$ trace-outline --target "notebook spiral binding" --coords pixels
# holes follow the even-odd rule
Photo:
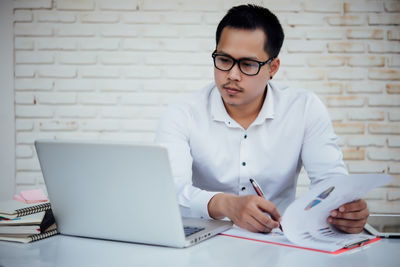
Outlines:
[[[39,234],[38,234],[31,236],[30,237],[30,238],[32,242],[35,241],[43,239],[54,235],[58,234],[58,230],[56,229],[54,230],[53,230]]]
[[[45,211],[51,208],[50,204],[48,201],[47,203],[41,204],[35,206],[19,209],[16,210],[17,216],[18,217],[19,217],[31,214],[36,213],[43,211]]]

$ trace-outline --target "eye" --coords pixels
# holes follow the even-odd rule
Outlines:
[[[241,66],[247,68],[258,68],[258,63],[253,61],[246,60],[241,62]]]
[[[219,56],[217,59],[222,63],[229,63],[233,61],[230,59],[230,58],[222,56]]]

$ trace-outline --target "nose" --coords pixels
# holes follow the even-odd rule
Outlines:
[[[241,79],[241,74],[242,74],[239,68],[238,64],[235,64],[232,68],[232,69],[228,71],[228,79],[231,80],[240,81]]]

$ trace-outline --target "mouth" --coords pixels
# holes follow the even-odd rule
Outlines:
[[[242,90],[234,87],[223,86],[224,91],[225,90],[227,94],[232,95],[236,95],[242,92]]]

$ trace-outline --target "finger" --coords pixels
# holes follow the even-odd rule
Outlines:
[[[244,228],[245,228],[253,232],[270,232],[271,230],[271,229],[260,223],[258,220],[251,216],[250,215],[244,223]]]
[[[278,209],[276,207],[273,203],[265,199],[261,198],[262,201],[258,204],[259,208],[268,213],[271,217],[271,218],[277,222],[278,222],[281,220],[281,216]]]
[[[277,228],[279,226],[279,222],[276,220],[280,220],[280,216],[279,212],[276,208],[273,203],[263,198],[256,196],[254,200],[255,205],[249,207],[249,210],[252,217],[265,227],[269,229]],[[274,220],[274,216],[279,216],[279,217]]]
[[[278,227],[279,226],[279,222],[275,221],[269,217],[266,213],[262,212],[261,213],[257,213],[257,216],[254,216],[255,221],[256,220],[265,227],[269,229],[273,229]]]
[[[252,225],[250,226],[250,223],[249,225],[250,227],[256,230],[253,232],[262,233],[267,233],[271,232],[272,229],[267,227],[263,227],[262,229],[256,228]]]
[[[265,228],[271,229],[275,228],[279,226],[279,223],[270,218],[270,216],[262,210],[260,209],[258,205],[256,205],[247,210],[249,211],[249,215],[256,221]]]
[[[244,225],[240,225],[240,227],[248,230],[255,233],[259,233],[260,231],[252,225],[247,223]]]
[[[334,227],[344,232],[351,234],[357,234],[361,232],[362,232],[363,228],[361,227],[352,227],[340,226],[336,226]]]
[[[360,211],[354,212],[344,212],[334,211],[330,213],[331,217],[338,218],[346,219],[351,220],[358,220],[367,219],[369,215],[369,210],[367,209],[365,209]]]
[[[270,220],[267,215],[262,212],[256,207],[255,207],[254,211],[253,209],[249,210],[250,212],[245,216],[243,221],[244,221],[247,226],[254,232],[265,232],[267,228],[269,229],[268,223],[263,223],[262,221],[266,219],[266,220]]]
[[[257,196],[247,196],[239,199],[241,207],[237,209],[234,215],[231,219],[234,223],[240,227],[247,229],[253,232],[269,232],[273,228],[277,227],[278,223],[274,221],[259,207],[259,203],[264,201],[269,202],[264,199]]]
[[[359,227],[363,228],[366,222],[366,219],[358,220],[353,220],[341,219],[329,217],[327,221],[337,227],[339,226],[348,227]]]
[[[360,199],[353,202],[347,203],[339,207],[338,211],[341,212],[353,212],[362,210],[367,208],[367,204],[365,200],[361,199]]]
[[[248,230],[252,232],[259,232],[259,230],[253,226],[254,225],[246,221],[240,220],[236,220],[234,221],[233,222],[233,223],[241,228]]]
[[[245,229],[251,232],[258,233],[259,231],[250,224],[247,223],[243,224],[242,224],[234,223],[241,228]]]

